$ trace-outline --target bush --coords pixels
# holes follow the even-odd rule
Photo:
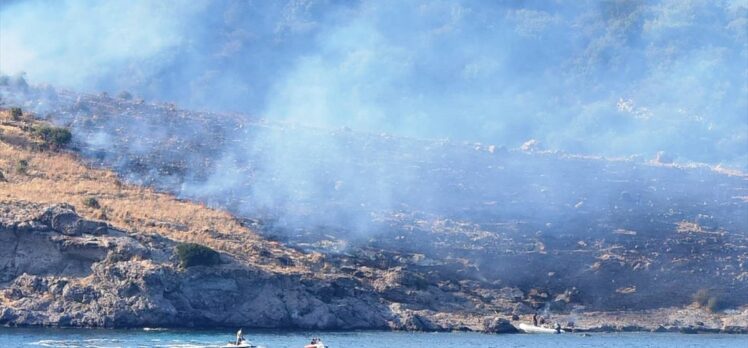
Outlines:
[[[129,92],[125,91],[121,91],[117,96],[119,98],[125,100],[131,100],[133,96]]]
[[[2,171],[0,171],[0,182],[5,182],[6,180],[4,175]]]
[[[716,296],[711,296],[707,302],[705,309],[706,309],[710,312],[714,313],[719,311],[723,309],[723,304],[720,298]]]
[[[210,266],[220,264],[220,257],[219,253],[206,246],[194,243],[183,243],[176,246],[176,253],[179,259],[181,266],[185,268],[195,266]]]
[[[700,308],[705,309],[710,312],[715,312],[720,311],[723,307],[723,303],[721,299],[717,295],[706,289],[699,289],[693,296],[693,302]]]
[[[70,131],[65,128],[57,127],[46,125],[42,125],[34,128],[34,133],[41,137],[44,142],[48,146],[52,148],[59,148],[63,147],[69,143],[72,139],[72,135]]]
[[[24,159],[20,159],[16,164],[16,173],[19,174],[26,174],[28,169],[28,161]]]
[[[84,199],[83,204],[88,207],[96,209],[100,209],[100,205],[98,201],[95,197],[88,197]]]
[[[22,109],[18,107],[12,107],[10,110],[11,118],[14,120],[19,120],[23,115]]]
[[[692,297],[694,305],[695,304],[699,307],[706,307],[707,304],[710,297],[710,293],[709,290],[705,289],[699,289]]]

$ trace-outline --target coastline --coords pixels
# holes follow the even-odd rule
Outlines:
[[[684,308],[668,308],[638,311],[592,312],[582,312],[559,314],[553,314],[547,322],[552,323],[556,321],[560,322],[566,334],[607,333],[669,333],[692,334],[748,334],[748,307],[741,310],[729,310],[725,313],[712,313],[693,307]],[[304,332],[308,331],[331,332],[469,332],[489,334],[521,334],[518,328],[520,323],[532,323],[531,315],[524,315],[515,320],[501,316],[491,318],[482,316],[457,318],[447,313],[436,313],[431,317],[420,317],[431,321],[431,325],[420,328],[385,328],[379,327],[348,329],[342,328],[266,327],[243,326],[244,329],[262,332]],[[18,323],[11,325],[5,323],[1,328],[48,329],[120,330],[165,331],[216,331],[235,330],[234,326],[211,325],[195,326],[166,325],[162,326],[126,326],[46,325]],[[574,326],[568,325],[573,321]],[[483,323],[482,326],[475,323]]]

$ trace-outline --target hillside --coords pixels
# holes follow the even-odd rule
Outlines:
[[[320,328],[327,329],[382,328],[435,330],[455,326],[478,330],[485,330],[486,308],[472,309],[464,303],[475,296],[466,291],[449,294],[442,305],[452,309],[438,326],[402,305],[419,299],[385,300],[380,292],[423,286],[421,282],[402,282],[404,276],[399,268],[388,270],[360,268],[372,278],[380,279],[377,284],[346,274],[322,254],[299,251],[262,238],[225,212],[175,198],[168,194],[123,183],[111,171],[91,168],[80,162],[75,152],[49,148],[33,130],[47,123],[33,120],[28,113],[14,120],[10,110],[2,110],[0,141],[2,180],[0,184],[0,235],[2,242],[0,253],[0,288],[2,292],[0,323],[7,325],[98,326],[113,327],[150,326],[231,326]],[[179,242],[196,242],[220,250],[222,265],[181,268],[174,248]],[[96,206],[91,206],[89,198],[96,198]]]
[[[43,240],[72,245],[92,238],[82,231],[76,242],[54,235],[54,225],[44,217],[48,209],[73,209],[82,219],[104,221],[112,231],[98,237],[116,246],[123,233],[149,249],[146,268],[171,280],[156,287],[140,283],[134,297],[150,303],[124,321],[84,319],[66,323],[44,313],[57,298],[52,290],[21,290],[71,277],[82,284],[97,278],[125,286],[110,270],[117,268],[116,251],[102,251],[78,273],[68,274],[58,269],[28,270],[6,260],[2,270],[6,297],[1,321],[6,324],[38,324],[123,326],[164,325],[239,325],[282,327],[508,330],[504,322],[492,318],[526,317],[537,310],[574,319],[581,328],[678,328],[706,321],[710,329],[735,331],[747,313],[748,291],[748,179],[744,174],[717,167],[671,163],[663,159],[608,159],[546,151],[530,143],[522,150],[480,144],[412,139],[284,124],[243,116],[181,110],[172,105],[46,89],[19,90],[7,85],[3,90],[5,100],[28,111],[15,120],[7,109],[2,112],[0,197],[5,211],[3,233],[7,234],[25,223]],[[178,242],[197,242],[222,252],[223,266],[180,269],[172,250]],[[212,290],[219,303],[209,303],[188,284],[166,304],[153,300],[164,296],[172,285],[190,279],[220,283],[211,274],[238,282]],[[74,137],[67,149],[49,149],[33,130],[47,121],[70,128]],[[116,298],[99,297],[82,310],[89,319],[117,315]],[[234,307],[231,301],[241,303],[245,312],[258,311],[258,301],[273,304],[260,321],[215,314]],[[171,306],[184,317],[172,323],[153,313]],[[337,153],[344,148],[345,167],[324,152]],[[251,283],[258,271],[267,282]],[[613,319],[619,311],[626,311],[625,321]],[[271,289],[261,293],[249,291],[259,286]],[[277,144],[285,144],[285,152],[277,152]],[[300,179],[293,172],[312,173]]]

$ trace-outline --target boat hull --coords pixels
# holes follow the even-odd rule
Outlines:
[[[535,326],[523,323],[520,323],[518,328],[521,332],[525,333],[536,334],[555,334],[562,333],[565,331],[558,332],[554,329],[550,328]]]

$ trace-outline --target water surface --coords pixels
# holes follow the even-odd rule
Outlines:
[[[312,336],[321,336],[329,347],[336,348],[354,348],[394,347],[403,348],[455,347],[477,348],[504,347],[552,347],[557,348],[576,347],[748,347],[748,335],[706,334],[691,335],[667,333],[619,333],[582,335],[578,334],[552,335],[495,335],[475,333],[420,333],[398,332],[374,332],[370,331],[354,332],[252,331],[245,329],[246,337],[259,347],[270,348],[302,348]],[[147,330],[64,329],[0,328],[0,347],[63,347],[67,348],[140,347],[173,347],[178,348],[219,347],[232,339],[234,333],[227,331]]]

